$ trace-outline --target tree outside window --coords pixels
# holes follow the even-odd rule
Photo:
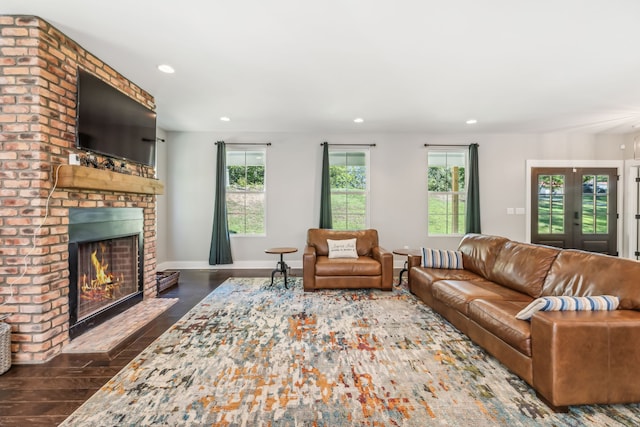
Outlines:
[[[467,150],[429,150],[428,158],[428,235],[456,235],[463,234],[465,230],[466,197],[465,174],[467,166]]]
[[[340,230],[355,230],[367,228],[368,220],[368,159],[367,152],[359,151],[330,151],[329,155],[331,194],[331,204],[333,228]]]
[[[226,197],[229,232],[236,235],[265,235],[265,211],[266,203],[265,180],[265,164],[266,150],[228,150],[227,155],[227,178]]]

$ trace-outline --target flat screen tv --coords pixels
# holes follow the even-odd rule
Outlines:
[[[98,153],[114,158],[151,166],[155,166],[156,134],[156,116],[155,112],[84,70],[78,68],[77,143],[77,149]]]

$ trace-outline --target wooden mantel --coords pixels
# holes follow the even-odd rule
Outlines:
[[[61,165],[57,171],[58,187],[63,188],[88,189],[95,190],[113,191],[143,194],[164,194],[164,187],[162,183],[156,179],[154,179],[114,172],[109,170],[97,169],[83,166],[71,165]]]

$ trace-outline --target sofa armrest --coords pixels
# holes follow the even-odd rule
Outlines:
[[[422,256],[420,255],[416,255],[410,254],[408,255],[407,264],[407,269],[409,270],[413,267],[417,267],[421,265],[422,260]]]
[[[538,393],[551,404],[558,407],[573,405],[598,403],[602,404],[635,402],[640,401],[640,382],[636,381],[630,374],[635,371],[640,360],[640,348],[637,344],[640,340],[640,312],[631,310],[617,310],[613,311],[579,312],[536,312],[531,321],[531,336],[533,371],[533,384]]]
[[[380,262],[381,266],[382,276],[381,289],[386,290],[393,290],[393,253],[383,248],[383,247],[378,246],[373,248],[372,253],[372,257],[379,262]]]
[[[315,289],[315,275],[316,253],[315,247],[311,246],[305,246],[303,254],[303,287],[305,291],[311,291]]]

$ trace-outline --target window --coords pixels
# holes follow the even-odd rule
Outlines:
[[[368,151],[348,151],[329,151],[332,220],[333,228],[339,230],[355,230],[368,228],[368,194],[369,190],[368,181]]]
[[[236,148],[227,151],[227,177],[226,198],[228,223],[230,233],[236,235],[265,235],[265,208],[266,204],[265,181],[265,164],[266,150],[240,150]]]
[[[465,230],[466,192],[465,173],[467,165],[467,150],[452,149],[440,150],[430,149],[428,155],[428,235],[454,235],[463,234]]]

